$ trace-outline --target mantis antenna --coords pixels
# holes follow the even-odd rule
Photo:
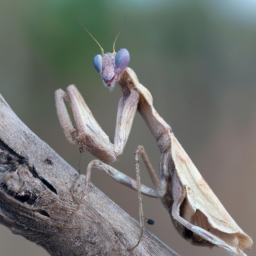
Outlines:
[[[78,18],[76,18],[78,21],[82,26],[85,30],[93,39],[99,46],[101,50],[101,55],[104,56],[104,50],[99,43],[92,35],[88,30]]]
[[[113,53],[115,53],[115,44],[118,37],[122,30],[123,26],[125,22],[125,17],[122,23],[121,27],[114,41],[113,46]]]

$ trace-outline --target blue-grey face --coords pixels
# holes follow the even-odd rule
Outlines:
[[[130,60],[130,56],[128,50],[126,49],[120,49],[116,54],[114,53],[108,53],[104,54],[103,58],[99,54],[94,57],[93,62],[95,68],[102,78],[105,86],[112,88],[114,87],[115,81],[119,80],[119,79],[121,75],[124,71],[128,64]]]

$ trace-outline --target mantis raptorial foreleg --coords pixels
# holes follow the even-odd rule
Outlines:
[[[107,136],[94,118],[90,110],[84,101],[82,97],[74,85],[70,85],[67,89],[67,93],[66,93],[60,89],[55,92],[55,97],[57,112],[61,125],[67,140],[74,144],[78,145],[80,152],[85,149],[104,162],[111,163],[115,161],[119,155],[121,155],[128,139],[134,117],[137,110],[137,106],[139,99],[139,93],[135,90],[127,90],[119,101],[115,134],[114,140],[114,144],[112,144]],[[64,100],[68,101],[73,112],[76,128],[72,124],[65,105]]]

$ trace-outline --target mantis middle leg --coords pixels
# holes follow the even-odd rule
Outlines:
[[[138,192],[139,207],[140,223],[140,237],[138,241],[132,248],[128,249],[129,252],[136,248],[139,244],[143,236],[144,232],[144,216],[143,211],[142,198],[141,194],[143,194],[150,197],[157,198],[159,197],[157,191],[147,187],[147,186],[141,184],[140,176],[139,159],[139,155],[141,155],[144,162],[156,187],[159,182],[155,171],[149,161],[146,153],[143,146],[139,146],[135,152],[135,158],[136,178],[136,182],[135,180],[112,167],[98,160],[94,160],[90,162],[87,168],[86,176],[85,181],[85,186],[82,194],[81,201],[83,200],[90,180],[92,169],[96,169],[104,171],[106,173],[119,183],[128,187]],[[79,210],[80,202],[77,208],[73,214],[72,213],[71,220],[75,215],[78,210]]]

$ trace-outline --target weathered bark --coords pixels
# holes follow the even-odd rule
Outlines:
[[[52,255],[60,256],[83,255],[156,255],[160,256],[169,255],[178,255],[155,237],[152,233],[146,230],[143,239],[138,247],[131,252],[127,250],[136,244],[140,235],[139,224],[100,191],[92,183],[88,188],[88,192],[82,202],[79,210],[71,222],[69,218],[75,210],[80,201],[84,185],[84,175],[80,175],[43,141],[42,141],[23,124],[0,95],[0,215],[0,223],[10,228],[13,233],[21,235],[27,239],[34,242],[43,247]],[[65,223],[63,229],[59,228]]]

